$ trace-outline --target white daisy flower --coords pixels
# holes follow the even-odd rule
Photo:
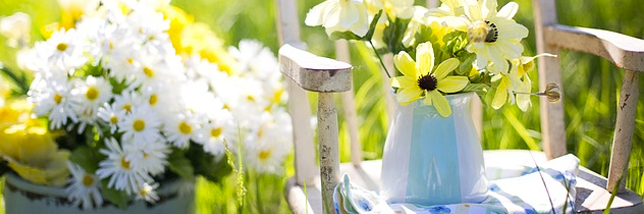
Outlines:
[[[216,157],[217,159],[222,157],[225,153],[225,141],[229,139],[231,140],[235,138],[236,129],[234,127],[233,118],[231,113],[228,110],[222,109],[218,111],[211,111],[209,116],[210,120],[198,131],[197,136],[196,142],[203,145],[204,151]]]
[[[71,29],[67,31],[64,29],[54,32],[50,38],[44,42],[37,43],[35,47],[40,56],[47,59],[50,65],[56,66],[62,70],[67,71],[73,76],[75,69],[83,65],[87,62],[87,58],[84,56],[82,44],[83,38],[78,37],[75,29]]]
[[[34,112],[39,116],[49,115],[48,117],[51,129],[58,129],[67,124],[68,118],[74,122],[78,120],[76,115],[73,110],[75,106],[74,102],[72,102],[73,98],[70,92],[72,88],[72,84],[67,81],[66,78],[50,79],[46,80],[42,78],[37,77],[32,83],[29,94],[31,103],[35,103]]]
[[[132,167],[138,170],[147,172],[153,175],[159,175],[165,171],[165,167],[168,163],[167,161],[167,157],[170,152],[170,148],[168,146],[165,142],[161,140],[156,141],[136,142],[128,143],[124,143],[124,150],[131,152],[127,154],[126,159],[130,160]]]
[[[122,149],[118,142],[113,138],[105,139],[105,143],[108,149],[100,149],[99,152],[109,157],[99,163],[99,168],[96,172],[96,174],[99,178],[104,179],[109,177],[108,187],[116,190],[125,191],[129,196],[137,192],[138,192],[140,186],[144,184],[153,182],[153,178],[145,172],[139,169],[138,170],[133,167],[131,160],[127,158],[130,151]]]
[[[102,77],[88,76],[85,81],[79,80],[75,82],[75,89],[71,91],[73,95],[77,98],[78,106],[82,108],[97,108],[103,104],[109,101],[112,97],[112,85]]]
[[[144,105],[140,106],[131,108],[131,113],[126,115],[122,122],[119,123],[120,132],[124,133],[123,134],[122,139],[128,139],[135,143],[142,142],[154,141],[158,139],[162,138],[158,128],[161,126],[161,121],[159,121],[157,114],[153,111],[152,111],[148,105]]]
[[[132,109],[133,108],[137,106],[141,106],[145,104],[146,102],[139,94],[138,92],[127,90],[124,91],[120,93],[122,94],[114,96],[114,100],[112,108],[116,111],[125,110],[127,114],[128,113],[131,113]]]
[[[68,185],[65,190],[66,194],[68,194],[68,199],[72,201],[74,207],[81,205],[85,210],[102,205],[103,201],[99,188],[99,179],[95,175],[88,173],[81,167],[67,160],[67,165],[70,172],[71,172],[72,176],[68,181]]]
[[[200,123],[196,115],[188,113],[174,113],[176,114],[167,115],[165,124],[164,128],[164,132],[167,137],[168,141],[173,143],[173,145],[179,148],[187,148],[190,140],[196,138],[196,131],[201,128]],[[189,112],[188,110],[179,112]]]
[[[114,134],[118,127],[119,122],[121,122],[125,116],[126,114],[126,110],[124,109],[116,110],[118,109],[111,107],[113,106],[108,103],[104,103],[104,105],[98,109],[97,116],[107,123],[110,128],[110,133]]]
[[[144,184],[140,186],[138,191],[136,193],[136,198],[134,198],[138,200],[142,199],[148,201],[146,202],[154,203],[159,200],[159,196],[155,190],[159,187],[159,184],[155,183],[151,185],[147,184],[149,183],[144,183]]]
[[[21,12],[17,12],[10,16],[4,17],[0,20],[0,35],[7,37],[7,44],[11,47],[17,48],[27,46],[30,40],[31,27],[31,19],[29,15]]]
[[[290,124],[290,118],[284,111],[283,113],[279,113],[274,116],[266,113],[261,116],[262,123],[252,131],[253,139],[246,143],[247,158],[249,165],[259,172],[272,173],[279,173],[281,172],[284,159],[292,147],[291,132],[291,126],[286,124]]]

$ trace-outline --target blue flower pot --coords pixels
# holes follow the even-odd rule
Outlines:
[[[3,189],[3,196],[5,203],[5,210],[7,214],[53,213],[78,214],[84,213],[101,214],[150,213],[161,214],[192,213],[194,209],[194,182],[182,180],[178,180],[162,183],[157,191],[160,200],[153,204],[148,203],[143,200],[130,200],[126,208],[122,210],[113,204],[105,203],[101,206],[90,210],[84,210],[78,206],[73,206],[73,203],[67,199],[67,195],[64,188],[45,186],[34,184],[24,180],[15,174],[11,173],[7,173]]]
[[[474,93],[447,95],[452,112],[448,118],[441,117],[433,106],[426,106],[420,100],[405,106],[398,106],[388,133],[383,154],[383,158],[380,194],[389,203],[410,203],[420,205],[442,205],[458,203],[479,203],[486,199],[488,190],[481,145],[470,112],[470,103]]]

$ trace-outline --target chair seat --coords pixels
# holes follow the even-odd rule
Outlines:
[[[602,213],[612,194],[604,189],[607,179],[590,170],[580,165],[577,180],[577,197],[575,201],[577,213]],[[322,213],[322,202],[319,178],[311,182],[307,182],[306,197],[302,186],[296,184],[295,178],[290,178],[286,187],[286,198],[293,213],[307,213],[306,209],[308,209],[308,213]],[[484,152],[486,168],[497,167],[510,167],[519,165],[534,166],[532,156],[537,163],[545,162],[546,158],[544,152],[521,150],[489,150]],[[340,168],[342,172],[341,174],[347,173],[351,178],[351,182],[357,185],[371,190],[378,191],[382,162],[381,160],[363,161],[359,167],[357,167],[350,163],[341,164]],[[613,201],[611,208],[611,213],[644,213],[644,207],[641,197],[633,191],[627,190],[625,192],[617,194]],[[309,203],[308,207],[304,205]]]

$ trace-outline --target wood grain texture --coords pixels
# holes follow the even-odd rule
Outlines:
[[[317,56],[305,51],[293,47],[289,45],[285,45],[280,48],[279,53],[280,70],[285,76],[294,81],[305,90],[317,92],[345,92],[351,89],[352,82],[351,65],[347,63],[338,61],[331,59]]]
[[[611,155],[611,159],[609,169],[608,183],[606,187],[611,192],[616,185],[619,185],[622,192],[624,187],[618,183],[620,177],[624,175],[629,163],[634,131],[634,126],[639,95],[639,89],[638,85],[639,73],[635,71],[626,70],[623,81],[617,112],[617,118],[616,122]]]
[[[320,161],[320,170],[322,198],[323,206],[325,213],[330,213],[334,211],[333,198],[332,198],[334,189],[340,179],[339,164],[340,166],[338,147],[338,134],[337,113],[332,93],[319,93],[318,98],[318,137]]]
[[[288,109],[292,121],[294,146],[295,155],[295,171],[298,184],[302,184],[306,180],[310,180],[318,176],[319,172],[316,167],[314,142],[313,135],[313,130],[310,123],[311,113],[311,109],[307,102],[301,102],[305,100],[308,101],[307,93],[294,82],[285,77],[285,84],[286,90],[289,96]],[[289,44],[305,50],[305,45],[300,40],[300,32],[299,23],[297,15],[297,6],[295,0],[276,0],[278,37],[281,45]]]
[[[564,110],[563,102],[551,103],[544,97],[540,97],[540,107],[541,127],[543,143],[543,149],[548,159],[552,159],[567,154],[566,145],[564,114]],[[558,54],[558,47],[549,45],[549,41],[545,34],[546,28],[557,23],[556,11],[554,0],[533,0],[535,27],[536,32],[537,50],[538,53],[545,53]],[[548,83],[556,83],[561,86],[561,76],[559,58],[545,57],[538,60],[539,70],[539,87],[540,91],[544,91]]]
[[[629,70],[644,72],[644,40],[609,31],[589,28],[575,27],[560,25],[552,25],[547,27],[545,33],[546,39],[549,45],[572,50],[589,53],[602,57],[612,62],[618,67]]]

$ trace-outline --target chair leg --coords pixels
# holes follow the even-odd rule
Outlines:
[[[617,118],[613,142],[609,172],[607,187],[606,185],[607,190],[612,191],[618,183],[619,179],[624,175],[628,165],[632,144],[632,140],[634,129],[634,123],[636,116],[636,112],[639,93],[638,82],[638,74],[636,71],[626,70],[621,91],[619,105],[617,111]],[[622,184],[619,192],[625,189]]]
[[[339,164],[338,141],[338,135],[337,112],[334,102],[333,93],[319,93],[318,98],[318,132],[320,160],[320,169],[322,193],[325,214],[334,212],[333,199],[333,191],[339,180]]]

